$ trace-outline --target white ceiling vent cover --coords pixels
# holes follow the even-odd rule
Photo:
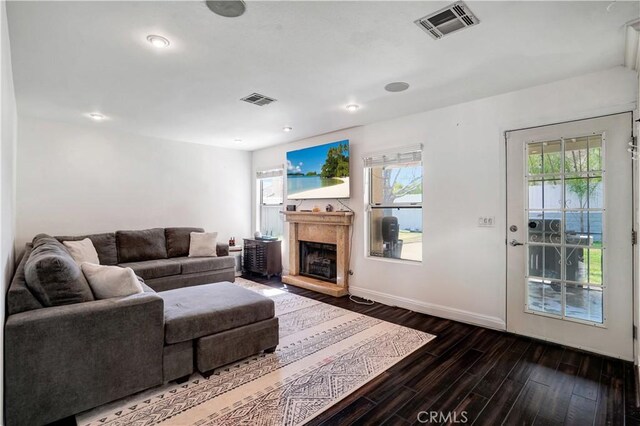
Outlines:
[[[463,1],[459,1],[413,22],[426,32],[433,38],[437,40],[447,35],[462,29],[478,24],[479,20],[469,9]]]
[[[255,105],[262,106],[267,105],[271,103],[276,101],[275,99],[256,93],[252,93],[252,94],[241,99],[241,100]]]

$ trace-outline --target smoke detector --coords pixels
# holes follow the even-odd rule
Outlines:
[[[426,32],[433,38],[437,40],[447,35],[465,28],[478,24],[479,20],[469,9],[467,5],[461,0],[446,7],[413,22]]]
[[[240,100],[256,105],[261,106],[267,105],[271,103],[276,101],[275,99],[256,93],[252,93],[252,94],[245,97]]]

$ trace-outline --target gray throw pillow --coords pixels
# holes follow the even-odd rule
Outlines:
[[[43,306],[47,307],[86,302],[95,300],[88,283],[79,267],[61,243],[53,237],[44,234],[40,234],[33,239],[33,249],[25,265],[25,281],[28,288]]]

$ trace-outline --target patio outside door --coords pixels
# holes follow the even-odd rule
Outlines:
[[[629,360],[633,358],[632,315],[633,293],[633,252],[632,237],[633,215],[632,160],[627,150],[632,132],[631,112],[603,117],[529,129],[507,132],[507,330],[512,332]]]

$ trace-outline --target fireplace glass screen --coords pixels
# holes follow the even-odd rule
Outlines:
[[[300,275],[308,276],[335,283],[336,281],[336,258],[337,250],[335,244],[329,244],[300,241]]]

